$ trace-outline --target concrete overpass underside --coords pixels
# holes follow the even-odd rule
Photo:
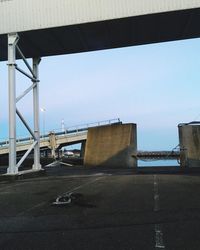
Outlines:
[[[200,8],[199,8],[167,12],[130,17],[95,22],[72,25],[52,28],[18,32],[20,39],[18,44],[27,58],[39,57],[74,53],[91,51],[115,48],[138,45],[193,38],[196,38],[200,36]],[[0,35],[0,45],[1,51],[0,56],[0,60],[7,60],[7,35]]]

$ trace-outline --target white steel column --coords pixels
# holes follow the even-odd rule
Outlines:
[[[16,74],[15,70],[16,60],[16,45],[18,41],[18,36],[15,32],[15,34],[9,34],[8,37],[8,72],[9,92],[9,166],[6,172],[10,174],[14,174],[18,173],[18,169],[16,165],[16,79],[15,74]]]
[[[40,58],[34,58],[33,61],[33,72],[35,76],[36,80],[32,81],[35,83],[33,90],[33,99],[34,125],[34,134],[37,142],[34,148],[34,162],[33,169],[35,170],[39,170],[41,169],[40,160],[40,137],[39,118],[39,79],[39,64],[41,60]]]
[[[40,58],[33,59],[33,67],[30,66],[25,56],[17,44],[19,39],[17,33],[13,33],[8,35],[8,68],[9,76],[8,74],[9,82],[9,166],[6,173],[14,175],[19,173],[19,169],[22,164],[27,157],[32,151],[34,148],[34,161],[33,170],[41,170],[40,159],[40,142],[39,119],[39,92],[38,88],[39,76],[39,69]],[[16,156],[16,113],[21,121],[27,129],[31,135],[33,143],[30,147],[24,154],[17,163]],[[27,94],[31,91],[33,89],[33,102],[34,124],[34,132],[31,128],[28,123],[24,118],[20,111],[17,109],[16,104],[19,101]],[[16,98],[16,80],[15,73],[16,75],[16,70],[32,81],[32,85],[30,86],[24,91]],[[19,56],[23,61],[29,71],[29,73],[18,67],[16,63],[16,50]]]

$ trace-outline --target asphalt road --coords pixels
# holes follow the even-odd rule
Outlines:
[[[158,175],[154,174],[138,175],[133,174],[131,170],[85,170],[79,167],[75,169],[64,166],[48,167],[46,176],[12,182],[0,181],[0,249],[21,249],[50,249],[113,250],[149,250],[153,249],[188,250],[200,250],[200,200],[199,196],[200,190],[200,175],[182,175],[178,174],[170,175]],[[78,197],[70,203],[60,206],[51,205],[58,195],[71,193],[75,193]]]

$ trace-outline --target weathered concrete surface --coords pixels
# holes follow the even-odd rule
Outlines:
[[[136,124],[115,124],[117,125],[112,125],[93,128],[89,129],[88,134],[86,145],[85,155],[84,160],[84,166],[98,166],[119,167],[137,167],[137,159],[131,156],[136,153],[137,149],[137,139]]]
[[[196,124],[180,124],[178,128],[179,128],[179,139],[181,152],[180,156],[181,166],[182,169],[193,168],[200,167],[200,125]]]
[[[33,250],[55,250],[59,249],[78,250],[154,250],[160,249],[173,250],[200,250],[199,236],[200,226],[200,201],[199,197],[200,187],[200,176],[190,175],[134,175],[132,169],[116,169],[104,170],[80,168],[76,169],[56,166],[47,168],[47,175],[38,179],[22,180],[14,182],[0,182],[0,250],[20,250],[24,249]],[[82,195],[81,199],[69,205],[57,207],[51,205],[53,201],[59,194],[73,191]]]
[[[83,158],[84,158],[86,145],[86,141],[85,141],[81,143],[81,148],[80,157]]]

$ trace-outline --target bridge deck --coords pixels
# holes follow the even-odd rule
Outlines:
[[[50,136],[52,132],[55,136],[56,142],[56,148],[60,148],[66,146],[80,143],[86,140],[87,138],[87,132],[89,128],[108,125],[121,124],[121,122],[119,118],[115,118],[117,119],[112,119],[93,123],[89,123],[87,124],[74,126],[64,131],[53,131],[49,134],[41,135],[40,140],[40,148],[51,148]],[[18,138],[17,141],[17,152],[24,151],[28,150],[30,146],[33,142],[33,138],[31,137],[27,137],[23,138]],[[8,154],[9,150],[8,146],[9,144],[9,140],[5,140],[7,141],[1,141],[0,144],[0,155],[7,154]]]

